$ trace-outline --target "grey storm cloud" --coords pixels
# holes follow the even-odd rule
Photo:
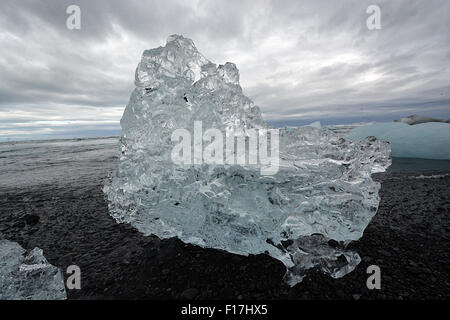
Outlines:
[[[134,71],[143,50],[163,45],[168,35],[176,33],[191,38],[202,53],[216,63],[235,62],[240,70],[243,91],[260,106],[267,121],[276,124],[312,122],[318,120],[330,123],[394,119],[415,113],[438,117],[450,117],[450,2],[446,0],[400,1],[306,1],[290,0],[186,1],[98,0],[94,1],[36,0],[2,0],[0,4],[0,140],[25,136],[31,138],[75,132],[80,135],[95,132],[100,135],[118,131],[120,118],[133,87]],[[67,7],[73,3],[81,8],[81,30],[66,29]],[[371,3],[381,7],[381,30],[368,30],[366,9]]]

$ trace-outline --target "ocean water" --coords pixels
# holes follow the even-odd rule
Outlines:
[[[106,138],[31,141],[0,143],[0,188],[21,188],[52,184],[56,187],[62,187],[68,183],[84,183],[90,183],[94,178],[102,179],[115,168],[118,151],[118,137]]]
[[[73,183],[80,184],[90,184],[97,179],[100,184],[116,166],[119,149],[119,140],[117,136],[107,138],[94,138],[80,139],[6,142],[0,143],[0,189],[22,188],[35,187],[41,185],[52,185],[57,188]],[[393,158],[392,166],[388,169],[388,173],[404,173],[409,176],[429,175],[450,173],[450,160],[433,160],[402,158]]]

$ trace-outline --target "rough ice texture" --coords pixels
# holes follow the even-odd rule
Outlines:
[[[60,270],[47,262],[41,249],[37,248],[28,251],[24,249],[17,243],[3,239],[0,233],[0,300],[59,300],[67,298],[62,274]]]
[[[192,132],[194,120],[203,121],[203,129],[216,128],[224,132],[228,129],[242,130],[268,128],[258,108],[243,94],[239,82],[239,72],[234,64],[215,65],[199,53],[191,40],[175,35],[168,38],[167,46],[145,51],[136,71],[136,85],[122,118],[121,151],[118,168],[104,188],[109,204],[110,214],[120,223],[129,223],[146,235],[154,234],[161,238],[177,237],[183,241],[205,247],[215,248],[242,255],[266,253],[283,262],[287,268],[285,280],[292,285],[301,281],[308,269],[318,268],[334,277],[339,277],[351,271],[360,261],[357,253],[346,251],[345,247],[349,241],[359,239],[376,211],[379,203],[379,184],[371,179],[371,173],[384,170],[390,164],[389,145],[372,138],[352,142],[338,137],[328,130],[309,126],[280,131],[280,169],[276,175],[262,177],[259,168],[235,165],[195,165],[181,167],[173,163],[170,156],[173,145],[171,135],[175,129],[184,128]]]
[[[393,122],[391,123],[379,123],[358,127],[354,129],[348,134],[348,138],[352,140],[362,139],[368,136],[374,136],[381,140],[390,142],[393,157],[433,159],[450,159],[450,123],[429,122],[412,125],[399,122]]]
[[[439,119],[417,115],[412,115],[405,118],[402,118],[398,120],[394,120],[394,122],[400,122],[405,123],[410,125],[414,125],[424,123],[433,122],[437,122],[450,123],[450,119],[445,120],[443,119]]]

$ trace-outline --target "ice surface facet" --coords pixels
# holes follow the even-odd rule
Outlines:
[[[37,248],[28,251],[24,249],[17,243],[3,239],[0,233],[0,300],[56,300],[67,299],[63,277],[61,271],[47,262],[41,249]]]
[[[212,128],[225,132],[231,131],[248,133],[253,129],[268,129],[259,108],[243,94],[239,82],[239,72],[235,64],[216,65],[201,55],[190,39],[176,35],[169,37],[166,46],[145,51],[136,71],[135,88],[121,120],[122,132],[119,164],[111,179],[104,187],[111,215],[120,223],[129,223],[146,235],[154,234],[161,238],[177,237],[183,241],[204,247],[215,248],[242,255],[266,253],[283,262],[287,268],[285,280],[292,285],[301,281],[308,269],[318,268],[334,277],[339,277],[351,271],[360,262],[357,253],[345,251],[346,244],[361,237],[365,228],[377,211],[379,184],[371,179],[371,173],[384,170],[390,163],[388,144],[372,138],[354,142],[340,138],[328,130],[309,126],[279,131],[279,168],[274,175],[263,175],[258,166],[230,164],[205,164],[179,165],[172,162],[171,154],[174,144],[171,139],[174,130],[184,128],[195,135],[195,123],[201,121],[204,130]],[[274,140],[270,138],[267,149],[271,150]]]
[[[368,136],[374,136],[381,140],[389,142],[392,150],[392,157],[416,158],[431,159],[439,159],[441,160],[450,159],[450,123],[429,122],[411,125],[399,122],[392,122],[390,123],[377,123],[369,125],[357,127],[350,132],[347,137],[352,140],[362,139]]]

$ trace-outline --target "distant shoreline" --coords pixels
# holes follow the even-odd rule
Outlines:
[[[47,142],[68,141],[72,140],[79,141],[91,140],[104,139],[108,139],[115,138],[119,139],[121,135],[116,135],[118,136],[106,136],[86,137],[81,137],[67,138],[37,139],[17,140],[4,141],[0,141],[0,145],[4,144],[8,144],[15,143],[13,144],[24,143],[28,143],[32,142],[34,143]]]

